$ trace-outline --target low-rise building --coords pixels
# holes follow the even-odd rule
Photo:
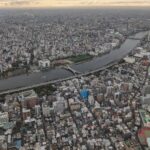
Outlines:
[[[39,67],[42,68],[49,68],[50,66],[50,61],[46,59],[44,60],[39,60]]]

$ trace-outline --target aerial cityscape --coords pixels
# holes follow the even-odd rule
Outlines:
[[[121,0],[91,1],[79,0],[75,1],[71,0],[45,0],[41,1],[37,0],[2,0],[0,3],[0,150],[150,150],[150,14],[150,1],[134,0],[124,2]]]

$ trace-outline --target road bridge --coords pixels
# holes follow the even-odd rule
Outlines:
[[[69,66],[69,65],[65,66],[63,68],[69,71],[75,75],[82,74],[78,71],[77,71]]]

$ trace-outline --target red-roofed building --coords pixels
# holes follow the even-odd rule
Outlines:
[[[147,140],[147,138],[150,138],[150,128],[146,127],[141,128],[138,132],[138,137],[140,142],[143,146],[147,146],[148,145]]]

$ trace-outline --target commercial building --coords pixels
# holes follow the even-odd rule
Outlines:
[[[9,117],[8,112],[3,112],[5,113],[0,112],[0,127],[4,127],[5,124],[9,122]]]
[[[38,96],[35,92],[34,90],[28,90],[30,91],[26,91],[19,94],[19,97],[18,97],[23,107],[30,108],[36,107],[34,106],[38,104]]]
[[[39,62],[39,66],[41,69],[44,68],[49,68],[50,66],[50,61],[46,59],[44,60],[40,60]]]
[[[143,126],[149,128],[150,128],[150,113],[145,110],[140,109],[139,112]]]
[[[150,130],[150,128],[145,127],[141,128],[138,132],[138,136],[140,143],[144,146],[149,146]]]

